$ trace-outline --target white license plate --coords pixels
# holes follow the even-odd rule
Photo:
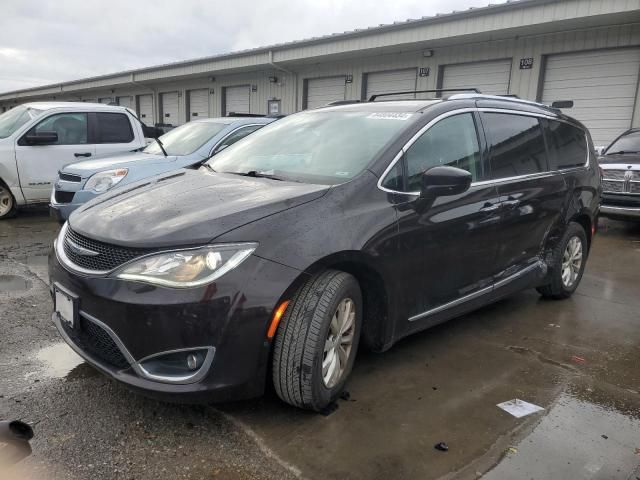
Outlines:
[[[66,294],[56,289],[55,292],[55,309],[61,320],[67,323],[70,327],[74,327],[75,312],[74,309],[75,306],[72,298]]]

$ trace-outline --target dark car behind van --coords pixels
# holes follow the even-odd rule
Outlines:
[[[53,319],[65,340],[94,367],[134,388],[177,400],[223,400],[259,395],[270,381],[280,397],[294,406],[321,410],[340,394],[349,375],[361,341],[377,352],[387,350],[399,339],[524,289],[536,287],[543,297],[559,299],[572,295],[581,280],[594,234],[600,198],[600,175],[590,137],[583,125],[552,108],[520,100],[461,93],[444,99],[354,103],[301,112],[269,125],[210,159],[200,170],[179,170],[108,193],[79,208],[63,227],[50,258],[51,287],[55,300]]]

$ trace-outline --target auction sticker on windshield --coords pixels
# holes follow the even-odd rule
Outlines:
[[[408,120],[413,115],[410,113],[388,112],[376,112],[378,113],[373,113],[367,116],[367,118],[373,119],[396,120]]]

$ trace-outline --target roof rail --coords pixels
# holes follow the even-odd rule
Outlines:
[[[482,93],[476,88],[461,88],[459,89],[436,89],[422,90],[406,91],[377,94],[371,96],[368,101],[371,102],[375,101],[376,98],[388,96],[399,95],[415,94],[420,93],[435,93],[458,92],[472,92],[478,94]]]
[[[250,113],[230,112],[225,116],[228,117],[264,117],[267,115],[262,114]]]
[[[361,100],[336,100],[338,101],[333,101],[326,104],[325,106],[334,106],[347,105],[352,104],[361,103]]]

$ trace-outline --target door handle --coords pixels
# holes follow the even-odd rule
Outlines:
[[[90,152],[87,152],[83,153],[74,153],[74,157],[78,158],[79,157],[90,157],[92,154]]]
[[[479,210],[482,212],[492,212],[497,210],[501,208],[501,205],[498,203],[494,203],[486,202],[482,208]]]
[[[513,209],[520,205],[520,200],[513,199],[511,200],[507,200],[503,202],[502,202],[504,206]]]

